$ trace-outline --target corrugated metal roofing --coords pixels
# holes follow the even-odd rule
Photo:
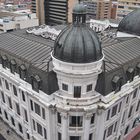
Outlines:
[[[15,32],[0,34],[0,49],[5,51],[21,59],[25,60],[29,63],[41,70],[46,71],[47,69],[47,64],[50,60],[51,58],[50,54],[53,48],[54,42],[54,41],[47,39],[42,38],[42,37],[29,34],[26,33],[25,30],[20,30]],[[107,37],[103,37],[102,39],[102,43],[103,51],[105,55],[105,64],[106,72],[108,72],[115,69],[124,64],[129,62],[129,61],[134,59],[140,56],[140,39],[136,38],[132,38],[128,40],[125,40],[121,41],[116,39],[112,39]],[[63,25],[61,28],[67,27]],[[52,69],[52,65],[50,62],[51,67]]]
[[[17,36],[13,34],[7,33],[3,34],[0,34],[0,49],[1,49],[13,55],[16,55],[17,57],[22,59],[25,60],[33,65],[38,68],[42,70],[47,70],[46,64],[47,66],[47,61],[49,61],[51,57],[50,55],[52,48],[48,46],[40,43],[29,40],[20,36]],[[47,42],[46,43],[47,45]]]
[[[109,71],[114,69],[125,64],[126,63],[127,63],[132,60],[138,58],[136,57],[140,57],[140,39],[136,38],[132,38],[132,39],[118,43],[112,45],[107,47],[103,48],[103,51],[105,55],[105,60],[106,71]]]

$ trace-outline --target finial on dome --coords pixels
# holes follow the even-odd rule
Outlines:
[[[73,24],[77,25],[78,24],[82,24],[86,23],[86,7],[82,4],[76,4],[73,9]],[[79,1],[80,3],[80,0]]]

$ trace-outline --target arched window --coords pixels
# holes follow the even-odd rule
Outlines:
[[[15,73],[17,64],[15,60],[12,59],[10,62],[10,67],[11,73],[15,74],[13,73]]]
[[[37,75],[33,76],[31,76],[31,79],[32,89],[38,92],[39,92],[39,91],[41,84],[41,80],[39,76]]]
[[[112,80],[112,87],[113,91],[117,92],[121,90],[122,82],[122,77],[121,77],[117,75],[115,75]]]
[[[131,81],[129,82],[133,81],[134,75],[135,75],[135,71],[134,68],[130,67],[131,68],[128,68],[126,72],[127,78],[127,80]]]
[[[4,55],[1,57],[2,63],[3,68],[6,68],[8,65],[8,57],[5,55]]]
[[[15,86],[13,84],[13,92],[16,97],[17,95],[17,90]]]
[[[19,74],[21,79],[26,80],[27,76],[27,72],[26,68],[24,64],[22,64],[19,68]]]

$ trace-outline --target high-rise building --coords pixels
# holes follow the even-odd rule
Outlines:
[[[94,19],[110,19],[111,13],[111,0],[83,0],[82,4],[83,2],[84,6],[85,4],[87,8],[87,20]]]
[[[111,19],[116,19],[117,18],[117,14],[118,2],[114,1],[112,1],[111,14]]]
[[[39,20],[39,24],[45,24],[45,17],[44,4],[44,0],[31,0],[31,11],[34,13],[36,13],[36,17],[37,16]]]
[[[51,25],[58,24],[71,23],[72,21],[72,10],[75,4],[76,4],[79,2],[83,3],[87,8],[87,20],[90,20],[91,18],[98,19],[109,19],[111,15],[111,0],[80,0],[82,1],[76,0],[41,0],[43,1],[37,0],[32,0],[32,12],[36,13],[38,18],[39,18],[40,22],[40,24],[53,24]]]
[[[73,9],[73,23],[65,28],[63,30],[57,37],[56,41],[40,38],[31,34],[26,33],[26,30],[7,33],[0,35],[0,117],[25,140],[116,140],[132,140],[136,135],[140,133],[140,29],[140,10],[134,12],[130,15],[126,16],[119,25],[115,38],[106,38],[106,44],[104,47],[103,43],[105,43],[104,36],[100,34],[102,38],[86,25],[86,7],[80,4]],[[106,31],[111,33],[111,30]]]
[[[121,19],[126,16],[126,15],[134,10],[139,9],[140,9],[140,0],[118,0],[118,5],[117,14],[117,18],[121,18]]]
[[[39,17],[40,23],[41,24],[53,24],[51,25],[58,24],[71,23],[72,21],[72,13],[71,15],[73,7],[77,2],[78,4],[78,0],[32,0],[32,12],[37,14],[38,19]]]

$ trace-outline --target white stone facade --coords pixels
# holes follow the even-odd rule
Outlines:
[[[1,81],[0,88],[0,117],[12,128],[22,137],[26,140],[28,139],[35,140],[102,140],[122,140],[126,138],[128,134],[132,132],[139,124],[134,124],[135,120],[139,117],[140,109],[140,77],[136,76],[133,81],[126,84],[122,86],[121,90],[117,93],[113,92],[106,96],[103,96],[94,90],[96,83],[98,74],[101,73],[102,59],[96,62],[88,64],[73,64],[63,62],[53,58],[54,70],[57,74],[58,81],[59,85],[59,90],[51,95],[47,95],[40,90],[39,93],[33,90],[31,85],[20,78],[18,74],[12,74],[8,68],[3,68],[0,63],[0,77]],[[81,98],[74,97],[75,87],[76,85],[76,91],[79,92],[79,86],[81,93]]]
[[[101,21],[103,20],[98,20],[90,19],[89,24],[90,22],[90,28],[91,28],[96,32],[98,32],[103,31],[109,27],[112,27],[117,28],[118,26],[119,25],[115,23],[111,23],[109,20],[105,20]]]

